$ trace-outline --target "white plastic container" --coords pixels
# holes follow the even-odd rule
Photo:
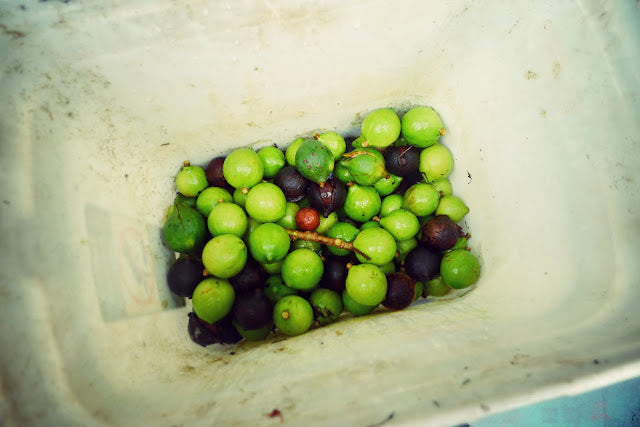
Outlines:
[[[354,1],[176,2],[167,1],[91,1],[3,2],[0,15],[0,411],[2,425],[278,425],[282,419],[268,416],[277,408],[287,425],[456,424],[515,406],[582,391],[640,374],[640,79],[640,5],[633,1],[497,2]],[[169,254],[161,245],[159,229],[174,192],[173,179],[184,159],[199,165],[237,146],[287,144],[297,136],[324,129],[354,133],[366,112],[385,105],[401,109],[414,104],[429,104],[439,111],[449,132],[441,141],[455,153],[454,190],[472,209],[467,218],[473,250],[480,255],[483,271],[477,288],[460,299],[418,305],[404,311],[340,322],[293,339],[202,348],[191,343],[186,331],[188,309],[170,296],[164,280]]]

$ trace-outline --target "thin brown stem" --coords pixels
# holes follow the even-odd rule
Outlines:
[[[352,243],[346,242],[341,239],[324,236],[312,231],[303,231],[287,229],[285,228],[291,240],[304,240],[316,242],[322,244],[352,251],[360,255],[367,260],[371,258],[358,249],[354,247]]]

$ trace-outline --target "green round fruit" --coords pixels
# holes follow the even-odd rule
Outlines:
[[[369,263],[381,266],[392,261],[396,253],[396,243],[393,237],[389,232],[382,228],[369,228],[358,233],[353,243],[353,247],[369,257],[369,260],[356,251],[357,259],[362,263]]]
[[[403,196],[398,194],[392,194],[387,196],[382,199],[381,206],[379,214],[381,218],[387,216],[393,211],[402,208],[403,204]]]
[[[447,253],[443,256],[440,267],[440,273],[443,281],[449,286],[455,289],[461,289],[472,285],[477,282],[480,275],[480,265],[478,259],[470,252],[463,249],[459,249]]]
[[[330,213],[327,217],[320,215],[320,222],[318,226],[315,231],[317,233],[322,235],[326,235],[326,234],[331,227],[338,222],[338,216],[335,211]]]
[[[361,231],[365,230],[369,228],[379,228],[381,227],[380,223],[374,220],[370,220],[362,224],[359,229]]]
[[[167,247],[176,252],[188,254],[198,252],[204,243],[207,235],[207,226],[205,220],[199,212],[183,203],[178,202],[169,208],[168,214],[163,226],[163,238]]]
[[[418,246],[418,242],[417,238],[413,237],[405,240],[400,240],[396,241],[397,249],[399,253],[398,261],[402,261],[409,252],[413,249]]]
[[[226,158],[223,165],[223,176],[228,183],[235,188],[248,189],[260,182],[263,178],[264,174],[264,166],[262,160],[254,150],[250,148],[243,148],[232,151]]]
[[[453,190],[450,181],[446,178],[440,178],[434,180],[430,182],[431,186],[432,184],[436,190],[440,192],[441,196],[449,196],[451,195]]]
[[[346,290],[350,297],[357,303],[368,306],[377,306],[386,298],[387,284],[386,278],[378,266],[371,264],[358,264],[350,268],[345,283]]]
[[[274,223],[264,223],[257,227],[249,237],[248,244],[251,254],[259,263],[268,264],[283,260],[288,253],[290,246],[290,239],[285,229],[281,226]]]
[[[448,177],[453,170],[454,160],[450,151],[444,145],[436,144],[422,150],[420,154],[419,171],[425,175],[428,182]]]
[[[243,237],[247,229],[248,224],[247,217],[244,210],[239,206],[230,202],[224,202],[216,205],[216,206],[211,212],[207,219],[208,228],[212,236],[218,236],[224,234],[231,234],[241,238]]]
[[[337,133],[332,131],[328,131],[322,133],[317,136],[317,140],[324,144],[331,152],[333,156],[334,160],[338,160],[344,153],[346,149],[346,145],[345,141],[343,137]]]
[[[297,213],[300,208],[297,203],[290,202],[286,202],[285,211],[285,215],[281,219],[277,221],[277,224],[285,228],[297,230],[297,226],[296,222],[295,217]]]
[[[318,288],[311,293],[309,300],[315,313],[316,318],[320,324],[326,324],[336,320],[342,312],[343,308],[342,298],[337,292],[323,288]]]
[[[460,222],[469,211],[469,209],[462,200],[455,196],[449,195],[451,196],[445,196],[441,198],[435,211],[435,215],[447,215],[454,222]]]
[[[354,241],[359,232],[358,228],[353,225],[346,222],[336,222],[327,232],[326,236],[335,239],[339,239],[345,242],[350,243]],[[346,256],[351,254],[351,251],[346,249],[342,249],[332,246],[327,246],[327,249],[331,254],[341,256]]]
[[[344,205],[344,210],[347,216],[355,221],[364,222],[371,220],[380,211],[381,203],[381,199],[379,194],[372,186],[362,186],[355,184],[348,189]]]
[[[296,295],[298,291],[294,289],[290,288],[284,284],[280,275],[272,275],[267,279],[265,288],[264,293],[271,302],[275,304],[277,302],[283,297],[289,295]]]
[[[376,190],[381,196],[385,196],[389,195],[398,188],[404,178],[389,173],[384,177],[381,178],[377,181],[373,185]]]
[[[396,267],[394,262],[392,261],[390,262],[385,264],[381,266],[380,265],[380,269],[385,276],[393,273],[396,271]]]
[[[353,180],[360,185],[372,185],[384,177],[388,175],[385,169],[385,161],[383,155],[377,150],[373,148],[358,148],[344,155],[346,159],[342,160],[343,165],[348,169]]]
[[[413,108],[403,115],[401,122],[402,128],[402,136],[408,143],[417,147],[427,147],[436,143],[440,135],[445,133],[442,122],[437,112],[429,107],[422,106]]]
[[[292,288],[300,290],[311,290],[317,286],[321,279],[323,274],[324,268],[322,260],[318,254],[311,250],[303,248],[295,250],[289,253],[284,260],[281,270],[282,279],[286,285]]]
[[[247,256],[247,249],[244,242],[238,237],[230,234],[223,234],[212,239],[206,244],[202,252],[202,261],[206,269],[210,274],[219,278],[229,278],[239,273],[245,265]]]
[[[437,277],[429,281],[425,284],[425,288],[423,292],[425,296],[441,297],[446,295],[452,291],[452,288],[445,283],[441,276],[437,276]]]
[[[190,197],[195,197],[203,190],[208,187],[208,182],[204,170],[198,166],[190,165],[189,162],[185,162],[185,164],[181,170],[177,175],[175,181],[178,191],[185,196]]]
[[[380,219],[380,223],[382,227],[390,233],[397,240],[406,240],[412,238],[418,233],[420,226],[418,219],[413,213],[405,209],[396,209],[386,216]]]
[[[271,178],[275,176],[281,168],[285,166],[286,162],[284,153],[276,147],[272,146],[267,146],[259,149],[257,153],[262,161],[264,170],[264,177]]]
[[[318,183],[324,183],[334,169],[334,160],[333,155],[329,149],[322,143],[314,139],[306,138],[299,147],[296,153],[296,161],[295,166],[300,174],[311,181]]]
[[[301,249],[305,248],[310,249],[317,253],[318,255],[322,256],[322,246],[320,243],[309,240],[299,239],[292,242],[291,247],[292,250]]]
[[[283,297],[275,304],[273,312],[273,320],[276,327],[281,333],[289,336],[293,336],[301,334],[309,330],[313,321],[313,310],[310,303],[305,299],[296,295],[288,295]]]
[[[397,140],[401,131],[401,122],[398,116],[392,108],[382,108],[370,112],[365,118],[361,127],[361,134],[369,146],[378,147],[387,147]]]
[[[236,188],[233,193],[233,202],[239,206],[243,207],[244,208],[246,204],[246,200],[248,193],[248,191],[243,191],[243,189],[241,188]]]
[[[234,320],[233,319],[232,324],[241,336],[248,341],[260,341],[268,337],[271,332],[273,327],[272,323],[257,329],[245,329]]]
[[[407,209],[419,217],[429,215],[436,211],[440,197],[439,192],[431,185],[424,183],[417,183],[408,188],[403,197],[403,207]]]
[[[372,312],[378,305],[372,305],[372,306],[360,304],[355,301],[351,298],[346,290],[343,290],[342,295],[343,309],[356,316],[361,316],[366,315]]]
[[[272,263],[265,263],[261,264],[266,273],[272,275],[277,275],[281,274],[281,270],[283,263],[284,260],[280,260]]]
[[[297,151],[300,146],[305,140],[305,138],[299,137],[294,140],[287,148],[285,152],[285,158],[287,162],[290,166],[296,166],[296,155]]]
[[[192,298],[193,309],[198,318],[210,324],[212,324],[224,318],[230,311],[233,305],[235,298],[235,294],[232,286],[228,281],[220,278],[212,277],[208,277],[199,283],[196,287],[193,293]]]
[[[344,161],[340,160],[335,163],[334,170],[334,176],[344,183],[348,183],[354,181],[349,170],[346,166]]]
[[[225,202],[232,202],[233,198],[229,191],[221,187],[208,187],[199,194],[196,201],[197,209],[206,219],[218,203]]]
[[[263,182],[254,186],[248,193],[245,205],[245,209],[250,216],[257,221],[262,222],[275,222],[281,219],[286,214],[286,199],[284,194],[280,188],[276,185],[271,183]]]

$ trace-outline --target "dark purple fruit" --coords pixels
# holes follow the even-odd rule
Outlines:
[[[416,170],[417,171],[412,172],[403,178],[403,180],[393,193],[393,194],[397,194],[404,195],[407,189],[413,185],[420,182],[424,182],[424,178],[420,171]]]
[[[419,245],[408,253],[404,261],[404,266],[407,274],[416,281],[427,281],[432,279],[439,274],[441,258],[440,254],[429,249],[424,246]]]
[[[344,138],[345,142],[346,148],[345,152],[348,153],[352,151],[353,151],[354,147],[353,146],[353,142],[358,138],[356,137],[350,136]]]
[[[233,313],[233,318],[242,328],[250,330],[264,327],[272,321],[273,307],[269,299],[266,297],[261,289],[255,289],[237,297],[234,304]]]
[[[189,313],[188,331],[192,341],[202,346],[205,346],[217,343],[224,344],[232,344],[240,341],[243,337],[236,330],[231,321],[231,317],[227,316],[219,321],[210,325],[198,318],[194,312]]]
[[[410,146],[403,146],[397,147],[393,146],[388,148],[384,151],[385,167],[388,172],[395,175],[404,177],[419,169],[420,152],[416,147]]]
[[[167,275],[167,282],[170,289],[174,294],[183,297],[191,297],[195,288],[203,279],[204,266],[200,262],[190,257],[189,257],[176,260],[169,269]]]
[[[452,248],[456,243],[461,236],[462,238],[464,234],[461,227],[451,220],[449,216],[445,215],[437,215],[426,222],[422,230],[421,241],[429,248],[438,251],[444,251]]]
[[[248,254],[246,262],[242,270],[236,275],[230,278],[229,281],[234,289],[236,295],[242,294],[256,288],[263,289],[266,285],[266,273],[260,264],[252,257]]]
[[[229,187],[229,185],[224,177],[223,172],[223,166],[225,158],[224,156],[219,156],[221,157],[216,157],[211,160],[205,170],[205,174],[208,182],[210,186],[223,187]]]
[[[342,257],[338,257],[328,256],[325,258],[323,274],[320,284],[322,287],[341,293],[345,288],[345,283],[348,271],[347,264],[349,260]]]
[[[304,198],[309,182],[306,178],[302,176],[294,166],[285,166],[276,174],[272,182],[279,187],[283,192],[287,201],[292,202],[296,202],[301,200]]]
[[[408,274],[400,272],[396,272],[386,276],[387,280],[387,290],[386,297],[383,303],[384,306],[392,310],[400,310],[405,308],[412,304],[415,299],[416,289],[416,282]]]
[[[347,191],[343,182],[331,176],[322,186],[316,183],[310,183],[308,189],[307,198],[311,206],[326,218],[329,214],[342,206],[346,198]]]

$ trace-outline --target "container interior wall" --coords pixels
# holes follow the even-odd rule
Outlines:
[[[626,2],[452,2],[428,4],[410,1],[388,2],[192,2],[185,4],[140,1],[132,3],[51,2],[0,6],[1,97],[0,132],[1,219],[0,416],[15,423],[176,424],[238,424],[278,422],[267,415],[277,407],[287,422],[373,424],[392,416],[394,422],[456,423],[512,406],[609,382],[638,372],[640,325],[638,310],[640,171],[640,52],[639,5]],[[363,116],[376,107],[391,106],[401,111],[419,103],[437,108],[448,131],[441,141],[454,153],[453,189],[472,208],[464,223],[473,235],[469,245],[480,256],[483,272],[478,286],[462,298],[421,304],[400,312],[346,320],[295,338],[201,348],[191,343],[186,332],[188,306],[168,293],[164,277],[171,255],[161,244],[160,231],[165,211],[174,197],[174,177],[184,159],[199,165],[238,146],[286,145],[296,137],[327,129],[356,136]]]

